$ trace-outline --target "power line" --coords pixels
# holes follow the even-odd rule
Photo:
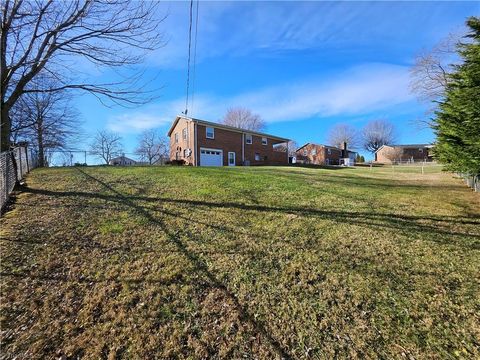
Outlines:
[[[190,0],[189,22],[189,30],[188,51],[188,55],[187,70],[186,91],[186,101],[185,110],[184,114],[187,115],[188,111],[189,88],[190,72],[190,66],[191,50],[192,30],[192,25],[193,5],[193,0]]]
[[[195,87],[196,77],[196,54],[197,44],[198,24],[199,3],[199,0],[197,0],[196,12],[195,27],[194,48],[193,70],[193,76],[192,97],[191,106],[193,110],[194,104]]]

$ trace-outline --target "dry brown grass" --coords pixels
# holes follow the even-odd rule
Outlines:
[[[435,173],[424,175],[363,169],[330,170],[295,168],[239,168],[235,169],[157,168],[102,168],[36,169],[27,179],[28,185],[18,197],[14,209],[1,219],[1,322],[2,358],[167,358],[427,358],[474,358],[480,356],[480,271],[480,198],[449,174]]]

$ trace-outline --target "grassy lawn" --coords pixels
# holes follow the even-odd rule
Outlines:
[[[430,167],[423,176],[418,169],[364,168],[336,170],[307,168],[284,168],[91,167],[79,168],[38,169],[32,172],[12,211],[1,218],[1,358],[141,358],[323,358],[471,359],[480,357],[480,197],[452,176]]]

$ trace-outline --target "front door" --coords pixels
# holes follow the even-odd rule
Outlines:
[[[228,152],[228,165],[231,166],[235,166],[235,152]]]

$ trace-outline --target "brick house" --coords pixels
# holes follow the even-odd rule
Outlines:
[[[433,145],[427,144],[413,144],[409,145],[384,145],[376,151],[376,161],[381,163],[404,162],[412,162],[433,161]]]
[[[280,144],[284,145],[288,143],[288,139],[220,124],[184,116],[177,116],[168,133],[170,140],[170,160],[184,161],[187,165],[200,166],[230,166],[253,165],[288,165],[288,153],[285,146],[277,146]]]
[[[310,143],[308,143],[296,150],[296,159],[297,163],[320,165],[341,165],[345,158],[349,158],[352,165],[355,162],[356,152],[345,150],[332,146]]]

